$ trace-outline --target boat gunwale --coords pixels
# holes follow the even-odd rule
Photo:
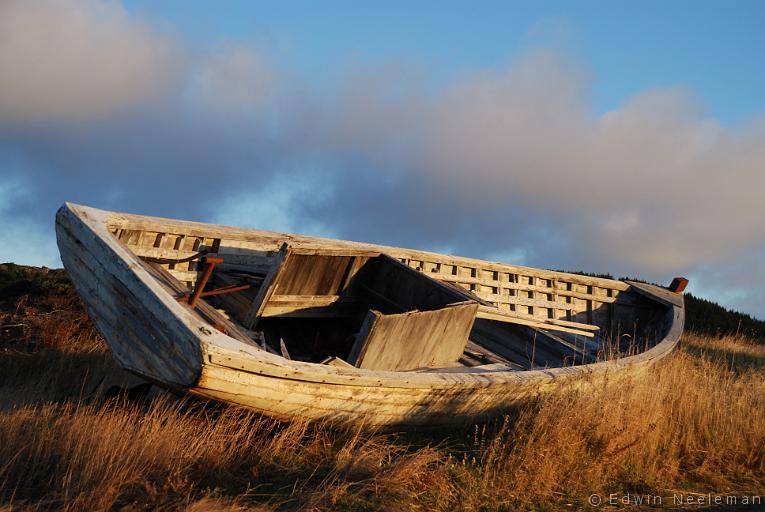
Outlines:
[[[664,338],[650,349],[635,355],[618,359],[580,365],[529,370],[489,370],[485,372],[397,372],[338,367],[291,360],[257,349],[216,330],[210,332],[209,325],[173,297],[145,268],[145,262],[112,234],[109,228],[144,229],[140,225],[166,228],[175,226],[185,230],[199,229],[199,236],[210,237],[210,233],[228,236],[235,235],[238,240],[272,238],[276,241],[293,241],[368,249],[381,252],[409,252],[414,259],[420,256],[447,258],[455,264],[462,264],[501,267],[494,269],[504,272],[518,271],[546,278],[562,277],[575,282],[624,291],[631,290],[631,285],[620,281],[510,265],[469,258],[447,256],[436,253],[324,238],[312,237],[162,218],[112,212],[67,202],[61,207],[70,211],[92,230],[157,298],[167,313],[181,319],[192,335],[199,340],[202,351],[203,365],[212,364],[250,373],[284,379],[317,383],[398,388],[416,388],[487,387],[503,383],[518,383],[536,380],[540,381],[613,371],[654,362],[671,352],[678,343],[683,330],[684,309],[681,305],[665,306],[657,296],[653,301],[666,308],[666,315],[672,315],[671,323]],[[225,358],[236,359],[240,366],[224,364]]]
[[[545,279],[561,278],[576,284],[588,285],[620,291],[628,291],[631,285],[619,280],[510,264],[461,256],[454,256],[428,251],[390,246],[379,244],[256,229],[235,227],[217,224],[108,211],[70,203],[65,204],[110,214],[108,225],[113,228],[124,229],[150,230],[156,227],[172,225],[183,229],[180,234],[210,238],[210,232],[232,241],[259,242],[270,238],[275,242],[296,242],[302,244],[304,248],[311,248],[311,243],[317,249],[332,245],[339,250],[344,249],[357,250],[358,254],[397,253],[407,253],[411,259],[425,259],[448,260],[452,264],[468,266],[479,265],[486,270],[523,274]]]

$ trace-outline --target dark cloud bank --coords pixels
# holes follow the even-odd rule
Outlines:
[[[588,102],[590,86],[586,71],[552,52],[531,52],[508,67],[468,76],[434,93],[417,78],[427,73],[394,65],[347,73],[329,92],[312,87],[312,80],[275,65],[254,45],[230,42],[197,54],[115,3],[11,0],[0,3],[0,191],[0,260],[56,262],[51,224],[55,208],[66,200],[112,209],[314,233],[418,247],[539,266],[634,275],[665,282],[677,273],[692,277],[695,291],[762,317],[765,310],[765,118],[734,129],[708,118],[689,92],[677,87],[644,92],[604,115],[596,115]]]

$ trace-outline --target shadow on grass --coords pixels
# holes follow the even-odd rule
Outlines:
[[[109,353],[92,352],[88,353],[62,351],[57,349],[47,348],[33,353],[7,351],[0,356],[0,411],[34,403],[78,401],[91,392],[96,383],[109,371],[117,368]]]
[[[751,345],[751,351],[736,347],[717,346],[709,344],[698,344],[691,342],[684,342],[682,345],[682,350],[696,357],[720,364],[724,365],[731,370],[738,373],[753,370],[765,370],[765,351],[761,350],[759,346],[755,345]]]

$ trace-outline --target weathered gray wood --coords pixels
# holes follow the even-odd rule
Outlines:
[[[344,368],[354,368],[354,366],[342,359],[335,356],[331,356],[320,362],[322,363],[320,364],[334,366]]]
[[[499,371],[510,371],[515,369],[509,365],[500,363],[492,363],[490,364],[480,365],[468,368],[460,367],[429,368],[418,369],[413,371],[424,373],[432,373],[436,372],[449,373],[481,373]]]
[[[281,354],[285,359],[290,360],[291,358],[288,351],[283,339],[280,338],[280,350]]]
[[[266,277],[245,321],[246,324],[254,325],[256,318],[276,316],[311,317],[352,316],[358,314],[354,298],[341,295],[348,283],[365,262],[366,258],[345,254],[316,254],[317,251],[302,251],[284,247],[277,258],[277,263]]]
[[[223,227],[112,213],[74,205],[64,205],[57,216],[57,231],[62,258],[94,320],[122,367],[170,387],[188,389],[191,393],[254,409],[274,417],[332,421],[337,423],[362,422],[370,426],[453,425],[496,412],[526,398],[556,389],[566,383],[587,386],[623,375],[639,375],[676,346],[682,332],[684,315],[682,297],[662,300],[661,294],[642,294],[632,284],[401,249]],[[174,299],[172,292],[151,274],[130,247],[170,247],[191,252],[200,246],[240,248],[246,256],[251,251],[260,263],[268,261],[284,242],[320,252],[327,248],[373,258],[384,251],[431,276],[455,275],[469,279],[479,279],[525,286],[562,288],[567,292],[595,296],[591,299],[569,295],[561,304],[540,313],[565,311],[566,319],[583,320],[594,313],[600,294],[618,295],[610,314],[616,323],[638,317],[658,334],[646,350],[631,357],[585,365],[541,368],[527,371],[447,368],[436,371],[388,372],[287,360],[212,329],[209,322]],[[523,354],[531,340],[523,327],[500,323],[496,336],[485,336],[512,357],[512,351]],[[459,286],[475,286],[478,296],[491,297],[494,286],[462,281]],[[548,342],[536,347],[535,358],[543,351],[552,359],[555,346]],[[535,300],[549,300],[550,292],[534,289]],[[517,341],[502,336],[503,329],[517,332]],[[559,342],[561,353],[570,348]],[[584,374],[588,379],[571,381]]]
[[[631,281],[626,281],[635,291],[650,298],[658,300],[670,306],[683,306],[684,302],[682,293],[679,294],[660,287],[648,284]]]
[[[251,288],[234,293],[230,293],[211,297],[207,300],[227,311],[232,318],[239,320],[245,319],[260,288],[262,280],[252,276],[240,276],[229,274],[225,272],[218,272],[217,267],[215,272],[214,272],[209,285],[212,288],[220,288],[228,286],[234,286],[246,283],[250,284]]]
[[[56,233],[62,260],[97,327],[109,344],[115,359],[126,369],[173,386],[189,386],[195,382],[201,370],[201,348],[197,337],[184,318],[179,317],[169,312],[168,307],[171,298],[161,298],[153,292],[158,291],[151,282],[141,278],[138,261],[129,261],[130,253],[122,252],[118,241],[110,235],[105,223],[99,219],[97,211],[91,216],[64,206],[57,212]]]
[[[252,329],[256,323],[269,299],[274,290],[273,283],[277,278],[282,267],[289,256],[290,251],[288,244],[284,243],[281,247],[276,258],[276,262],[272,270],[265,277],[256,297],[253,302],[247,314],[244,319],[244,325],[248,328]]]
[[[436,280],[424,273],[417,271],[386,254],[382,254],[368,262],[359,272],[356,277],[360,284],[363,291],[372,291],[373,299],[382,297],[387,304],[392,304],[406,312],[413,309],[428,310],[440,308],[450,304],[467,301],[477,302],[477,298],[469,293],[452,286],[447,285]],[[357,294],[352,282],[350,290]]]
[[[516,324],[557,331],[567,332],[589,337],[595,336],[592,331],[600,329],[596,326],[592,326],[587,324],[563,321],[552,319],[542,319],[538,320],[534,317],[530,316],[525,317],[501,312],[491,308],[481,307],[476,314],[478,318]],[[577,328],[567,327],[574,324]]]
[[[195,309],[197,313],[206,321],[214,327],[237,340],[252,346],[258,347],[255,341],[240,327],[223,315],[203,299],[200,299],[196,308],[183,304],[189,309]],[[168,271],[157,264],[153,263],[146,263],[147,269],[152,276],[169,289],[177,296],[184,293],[188,293],[189,289],[176,280]]]
[[[454,284],[469,289],[479,296],[494,302],[514,307],[517,301],[522,301],[537,314],[543,315],[550,310],[554,310],[552,317],[564,316],[568,319],[582,312],[588,312],[588,320],[603,302],[629,304],[634,294],[626,291],[629,285],[617,281],[527,268],[409,250],[358,243],[299,236],[289,234],[239,230],[222,226],[212,226],[219,238],[207,238],[197,229],[198,223],[160,219],[166,223],[171,222],[174,231],[185,231],[185,234],[172,236],[185,237],[184,245],[189,239],[213,246],[218,241],[220,251],[241,250],[260,260],[265,272],[270,268],[267,255],[277,251],[282,241],[289,241],[291,245],[303,251],[374,256],[384,252],[406,262],[408,266],[418,269],[441,281],[453,280]],[[157,230],[164,229],[150,218],[120,214],[114,214],[112,230],[118,232],[123,229],[116,225],[130,219],[130,227],[143,226],[150,230],[149,241],[153,241]],[[545,292],[550,304],[540,303],[529,304],[516,288],[528,290],[531,295],[537,290]],[[602,318],[597,319],[604,324],[608,317],[608,313]],[[137,230],[125,228],[125,232],[131,233]],[[555,289],[553,293],[548,293],[551,287]],[[191,244],[188,249],[197,248]],[[182,281],[188,280],[176,275]],[[509,300],[504,294],[511,294]]]
[[[455,364],[464,351],[475,316],[478,304],[471,301],[445,307],[434,311],[416,311],[399,314],[384,315],[376,311],[370,311],[367,316],[349,357],[349,362],[359,368],[390,371],[401,371],[419,368],[444,366]]]

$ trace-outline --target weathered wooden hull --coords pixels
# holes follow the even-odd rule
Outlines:
[[[347,423],[365,422],[369,426],[453,425],[494,414],[539,393],[570,385],[590,385],[602,379],[641,373],[675,347],[682,333],[684,317],[682,296],[673,296],[660,288],[545,271],[387,247],[120,214],[65,203],[57,215],[56,227],[61,258],[97,327],[107,341],[117,362],[125,369],[164,386],[232,404],[247,407],[281,419],[299,418]],[[567,319],[580,314],[592,317],[628,308],[633,293],[655,305],[652,328],[659,334],[653,346],[633,356],[589,364],[522,371],[499,370],[424,372],[388,372],[330,366],[285,359],[216,331],[190,308],[180,302],[154,278],[138,254],[179,254],[190,238],[212,237],[208,244],[220,252],[227,251],[232,262],[242,257],[242,246],[247,249],[248,264],[258,264],[250,254],[269,254],[284,239],[308,247],[382,251],[400,258],[413,258],[426,268],[429,264],[461,266],[474,269],[464,279],[468,286],[487,287],[486,295],[493,298],[502,287],[502,272],[535,276],[551,287],[535,293],[540,286],[534,279],[524,285],[529,296],[544,293],[545,299],[529,298],[535,308],[547,307],[552,311],[567,311]],[[163,248],[163,236],[144,249],[131,249],[129,228],[148,233],[173,233],[173,248]],[[193,270],[172,269],[180,279],[193,277]],[[455,269],[444,281],[463,279]],[[577,310],[577,300],[584,301],[581,311]],[[511,285],[521,288],[517,276]],[[491,276],[498,284],[492,287]]]

